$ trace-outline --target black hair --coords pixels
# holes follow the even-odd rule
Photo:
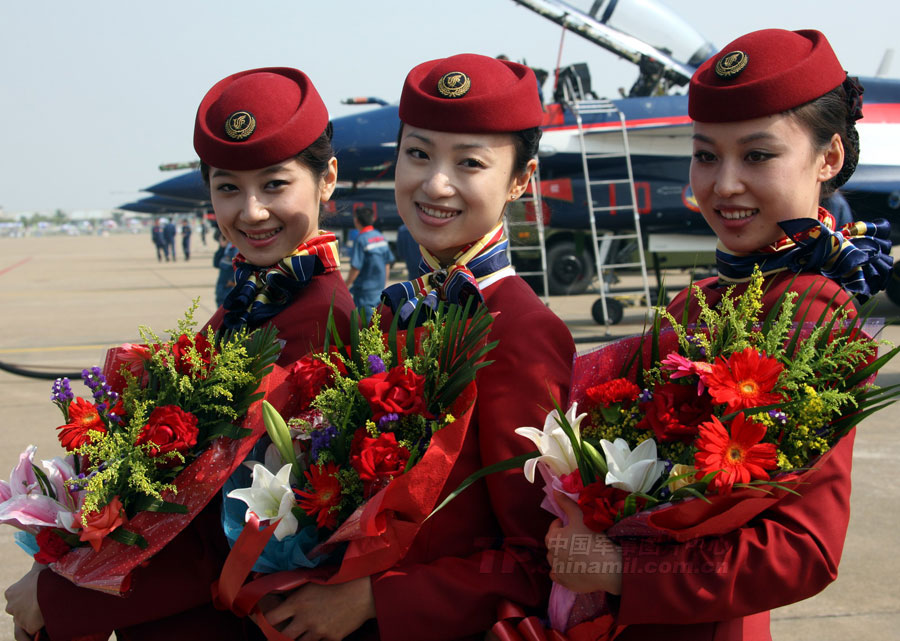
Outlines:
[[[325,129],[319,137],[303,150],[293,157],[304,165],[317,177],[324,177],[327,173],[330,160],[336,155],[332,146],[333,126],[330,120]],[[209,187],[209,176],[210,166],[201,159],[200,166],[201,174],[205,183]]]
[[[512,135],[515,148],[515,155],[513,169],[514,174],[521,174],[525,172],[529,161],[537,156],[540,141],[542,134],[542,129],[539,127],[535,127],[508,133]],[[395,151],[395,162],[399,155],[404,125],[401,121],[397,136],[397,141]]]
[[[824,150],[829,146],[835,133],[840,135],[844,150],[844,160],[842,168],[834,177],[821,186],[820,200],[827,198],[848,181],[856,169],[859,157],[859,138],[854,121],[861,116],[861,99],[862,88],[855,79],[848,77],[843,84],[814,100],[787,112],[810,131],[815,149]]]
[[[521,174],[525,172],[528,162],[537,156],[540,140],[543,132],[539,126],[527,129],[513,132],[514,141],[516,153],[515,158],[514,169],[517,174]]]
[[[374,211],[371,208],[363,206],[364,207],[359,207],[353,210],[354,217],[359,224],[364,227],[373,224],[375,217]]]

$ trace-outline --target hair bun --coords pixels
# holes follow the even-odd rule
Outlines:
[[[864,88],[857,77],[852,77],[848,75],[844,81],[843,86],[847,96],[848,110],[848,120],[853,123],[863,118],[863,98]]]

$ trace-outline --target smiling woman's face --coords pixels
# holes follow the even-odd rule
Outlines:
[[[211,198],[218,226],[223,234],[251,264],[265,266],[274,264],[292,253],[297,246],[318,234],[319,204],[329,199],[337,179],[336,160],[332,159],[324,176],[318,177],[298,159],[292,159],[258,170],[225,170],[211,167],[209,172]]]
[[[513,134],[474,134],[439,132],[405,125],[401,137],[395,176],[395,195],[399,213],[415,239],[447,265],[460,249],[484,236],[500,221],[506,204],[521,195],[527,185],[530,170],[521,176],[513,174],[516,151]]]
[[[780,114],[746,121],[722,123],[693,123],[693,154],[690,173],[691,186],[705,220],[728,249],[740,253],[752,253],[780,239],[785,234],[777,224],[781,221],[798,218],[816,218],[821,185],[835,175],[843,164],[843,148],[839,137],[836,133],[829,148],[820,151],[814,147],[810,133],[793,117]]]

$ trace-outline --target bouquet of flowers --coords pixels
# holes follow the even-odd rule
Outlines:
[[[216,337],[212,331],[194,334],[193,305],[166,341],[146,327],[139,328],[144,344],[127,344],[108,351],[105,368],[83,369],[82,378],[91,393],[89,398],[76,397],[67,378],[56,380],[50,399],[61,409],[64,423],[57,428],[60,442],[69,454],[43,462],[43,470],[34,463],[35,446],[28,446],[7,482],[0,481],[0,522],[18,527],[17,542],[39,561],[81,586],[116,593],[127,591],[131,571],[170,541],[206,504],[253,445],[252,433],[263,434],[258,401],[267,385],[261,385],[281,350],[273,329],[229,333]]]
[[[871,384],[878,369],[900,351],[897,347],[878,358],[878,342],[869,337],[864,321],[850,319],[843,307],[829,320],[796,318],[797,293],[786,293],[766,318],[760,319],[763,277],[757,268],[743,295],[726,294],[717,309],[710,308],[697,287],[693,293],[701,310],[699,324],[690,326],[661,309],[650,334],[628,338],[576,357],[568,412],[559,407],[548,416],[543,428],[521,427],[516,432],[534,442],[538,449],[525,463],[525,475],[533,482],[537,469],[545,481],[544,507],[566,522],[567,518],[555,499],[558,492],[579,503],[587,527],[612,537],[650,536],[658,540],[683,541],[730,532],[792,493],[802,495],[804,482],[826,461],[832,447],[866,416],[894,402],[898,386],[880,389]],[[555,583],[550,596],[549,617],[557,639],[613,638],[618,630],[601,594],[576,594]],[[495,631],[503,639],[520,638],[507,620],[499,622]]]
[[[437,500],[465,439],[475,397],[474,380],[477,370],[489,364],[482,359],[495,343],[485,344],[493,319],[483,306],[470,313],[471,303],[464,307],[442,304],[421,327],[398,333],[396,316],[389,333],[383,334],[377,312],[368,327],[351,330],[350,344],[344,345],[333,331],[335,343],[294,363],[287,380],[295,385],[287,420],[271,405],[264,405],[266,426],[272,443],[255,451],[262,461],[246,461],[246,469],[238,471],[226,486],[225,532],[234,545],[216,588],[219,602],[241,616],[252,615],[270,639],[285,638],[257,614],[256,601],[267,592],[291,590],[307,582],[341,583],[388,569],[402,559]],[[252,571],[268,573],[245,584]],[[418,310],[410,320],[410,328],[415,327]],[[358,328],[357,318],[351,318],[351,328]]]

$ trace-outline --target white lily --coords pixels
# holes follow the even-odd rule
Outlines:
[[[245,502],[248,506],[245,519],[249,520],[251,513],[256,514],[260,520],[278,520],[274,535],[276,539],[280,540],[297,532],[299,524],[296,518],[291,511],[295,504],[294,494],[290,486],[289,479],[291,472],[291,464],[286,464],[274,475],[262,464],[257,463],[253,468],[253,478],[251,487],[233,490],[226,496]]]
[[[578,468],[572,443],[560,425],[558,412],[555,408],[546,417],[543,430],[532,427],[522,427],[515,429],[516,433],[529,439],[535,444],[542,455],[526,461],[524,467],[524,473],[529,482],[533,482],[537,464],[540,460],[549,467],[555,476],[572,473]],[[565,415],[572,428],[576,439],[580,442],[580,424],[587,414],[577,415],[577,403],[573,403]]]
[[[625,440],[619,438],[612,443],[604,438],[600,441],[608,466],[608,472],[605,478],[606,485],[615,487],[630,492],[648,492],[664,471],[666,465],[657,458],[657,447],[655,441],[651,438],[642,442],[632,451]]]

